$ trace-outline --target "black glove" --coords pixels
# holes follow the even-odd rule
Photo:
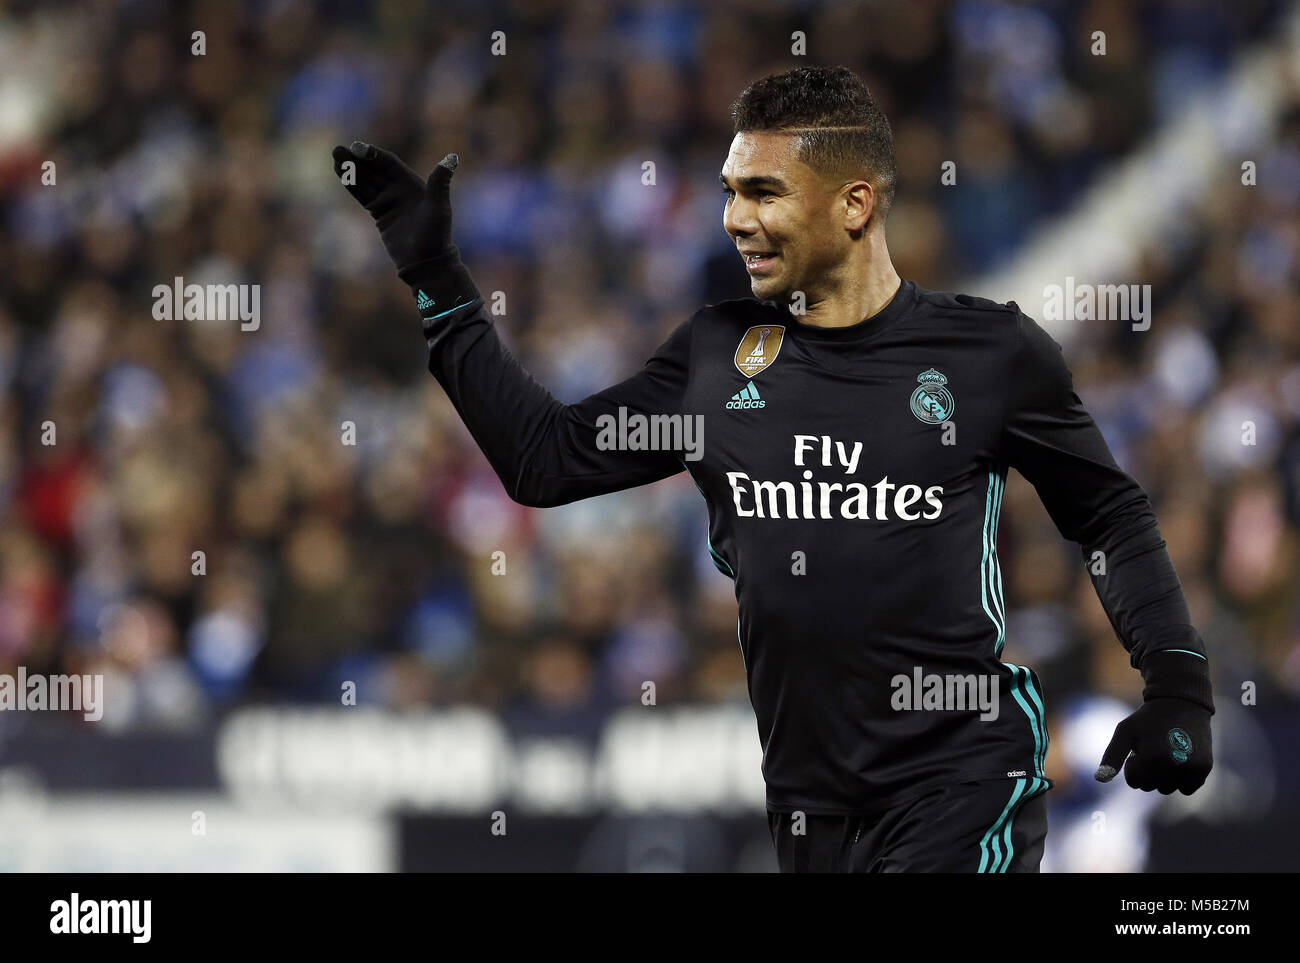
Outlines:
[[[409,284],[426,327],[462,308],[481,303],[481,297],[451,240],[452,215],[449,184],[459,162],[456,153],[447,154],[425,181],[393,153],[356,140],[347,148],[336,146],[332,153],[335,172],[342,178],[346,161],[356,163],[355,184],[343,183],[349,192],[373,217],[379,229],[381,239],[402,280]]]
[[[1210,719],[1214,712],[1207,660],[1194,653],[1159,651],[1145,657],[1141,670],[1144,680],[1143,705],[1118,725],[1094,778],[1108,783],[1122,766],[1128,786],[1146,791],[1156,790],[1167,795],[1177,790],[1188,796],[1204,784],[1213,764]]]
[[[452,215],[449,186],[452,175],[459,163],[455,153],[445,155],[426,181],[391,152],[355,140],[348,149],[337,145],[332,152],[336,174],[344,176],[344,162],[355,162],[355,184],[345,183],[345,187],[373,217],[379,229],[382,242],[399,271],[424,260],[433,259],[450,251]]]

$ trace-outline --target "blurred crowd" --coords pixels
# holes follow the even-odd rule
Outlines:
[[[655,679],[658,701],[747,699],[731,584],[708,560],[704,503],[687,477],[545,512],[512,504],[428,372],[418,319],[369,222],[333,177],[329,149],[357,138],[389,147],[422,172],[457,150],[454,237],[481,290],[504,293],[503,337],[559,399],[572,402],[627,376],[700,304],[750,294],[744,270],[722,227],[717,175],[731,138],[728,107],[750,80],[803,63],[845,64],[862,73],[894,124],[902,179],[889,239],[899,273],[935,290],[999,266],[1025,240],[1271,29],[1280,3],[1185,0],[1062,2],[468,2],[282,2],[9,4],[0,15],[0,224],[0,670],[105,672],[108,726],[186,728],[246,701],[336,702],[351,681],[360,703],[412,708],[466,701],[496,708],[513,728],[594,736],[606,715]],[[1290,89],[1291,111],[1249,189],[1233,167],[1171,236],[1147,252],[1136,280],[1154,285],[1153,329],[1086,323],[1066,351],[1079,389],[1122,463],[1148,490],[1218,676],[1300,694],[1300,90]],[[1011,618],[1006,658],[1038,667],[1051,701],[1093,687],[1131,701],[1140,689],[1072,546],[1062,541],[1025,482],[1008,484],[1001,549]],[[180,277],[191,283],[260,284],[262,322],[154,320],[151,289]],[[795,30],[806,32],[807,58],[790,55]],[[961,171],[955,187],[939,184],[947,159]]]

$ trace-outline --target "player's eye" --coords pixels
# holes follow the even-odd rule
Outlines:
[[[754,196],[758,197],[761,201],[776,196],[775,192],[768,190],[759,189],[749,192]],[[724,195],[729,198],[735,197],[735,190],[725,186],[721,188]]]

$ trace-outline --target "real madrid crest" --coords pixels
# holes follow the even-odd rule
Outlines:
[[[783,343],[785,326],[776,324],[763,324],[750,327],[742,338],[735,353],[734,362],[739,371],[748,378],[767,368],[776,358]]]
[[[1174,728],[1169,731],[1167,735],[1172,757],[1176,763],[1182,764],[1187,761],[1194,749],[1190,736],[1182,728]]]
[[[911,395],[910,406],[913,413],[921,422],[928,424],[939,424],[950,419],[955,409],[955,400],[946,386],[947,378],[933,367],[918,375],[917,380],[920,384]]]

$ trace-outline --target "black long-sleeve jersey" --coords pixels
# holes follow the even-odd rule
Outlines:
[[[739,298],[705,306],[681,325],[634,376],[575,404],[563,405],[527,373],[500,341],[476,291],[438,277],[438,303],[420,290],[430,367],[514,500],[547,507],[648,483],[688,469],[708,505],[709,550],[718,569],[735,582],[739,639],[761,743],[768,810],[839,814],[881,810],[942,784],[987,779],[1041,779],[1048,745],[1043,688],[1029,668],[999,661],[1007,630],[997,524],[1007,472],[1013,466],[1034,486],[1063,537],[1078,543],[1096,590],[1135,668],[1148,653],[1169,648],[1205,654],[1144,490],[1119,467],[1075,391],[1059,345],[1015,304],[931,291],[905,280],[884,310],[853,326],[831,329],[808,325],[778,303]],[[699,449],[650,449],[676,415],[704,429]],[[972,677],[997,687],[996,715],[957,700]],[[912,684],[915,703],[898,698]]]

